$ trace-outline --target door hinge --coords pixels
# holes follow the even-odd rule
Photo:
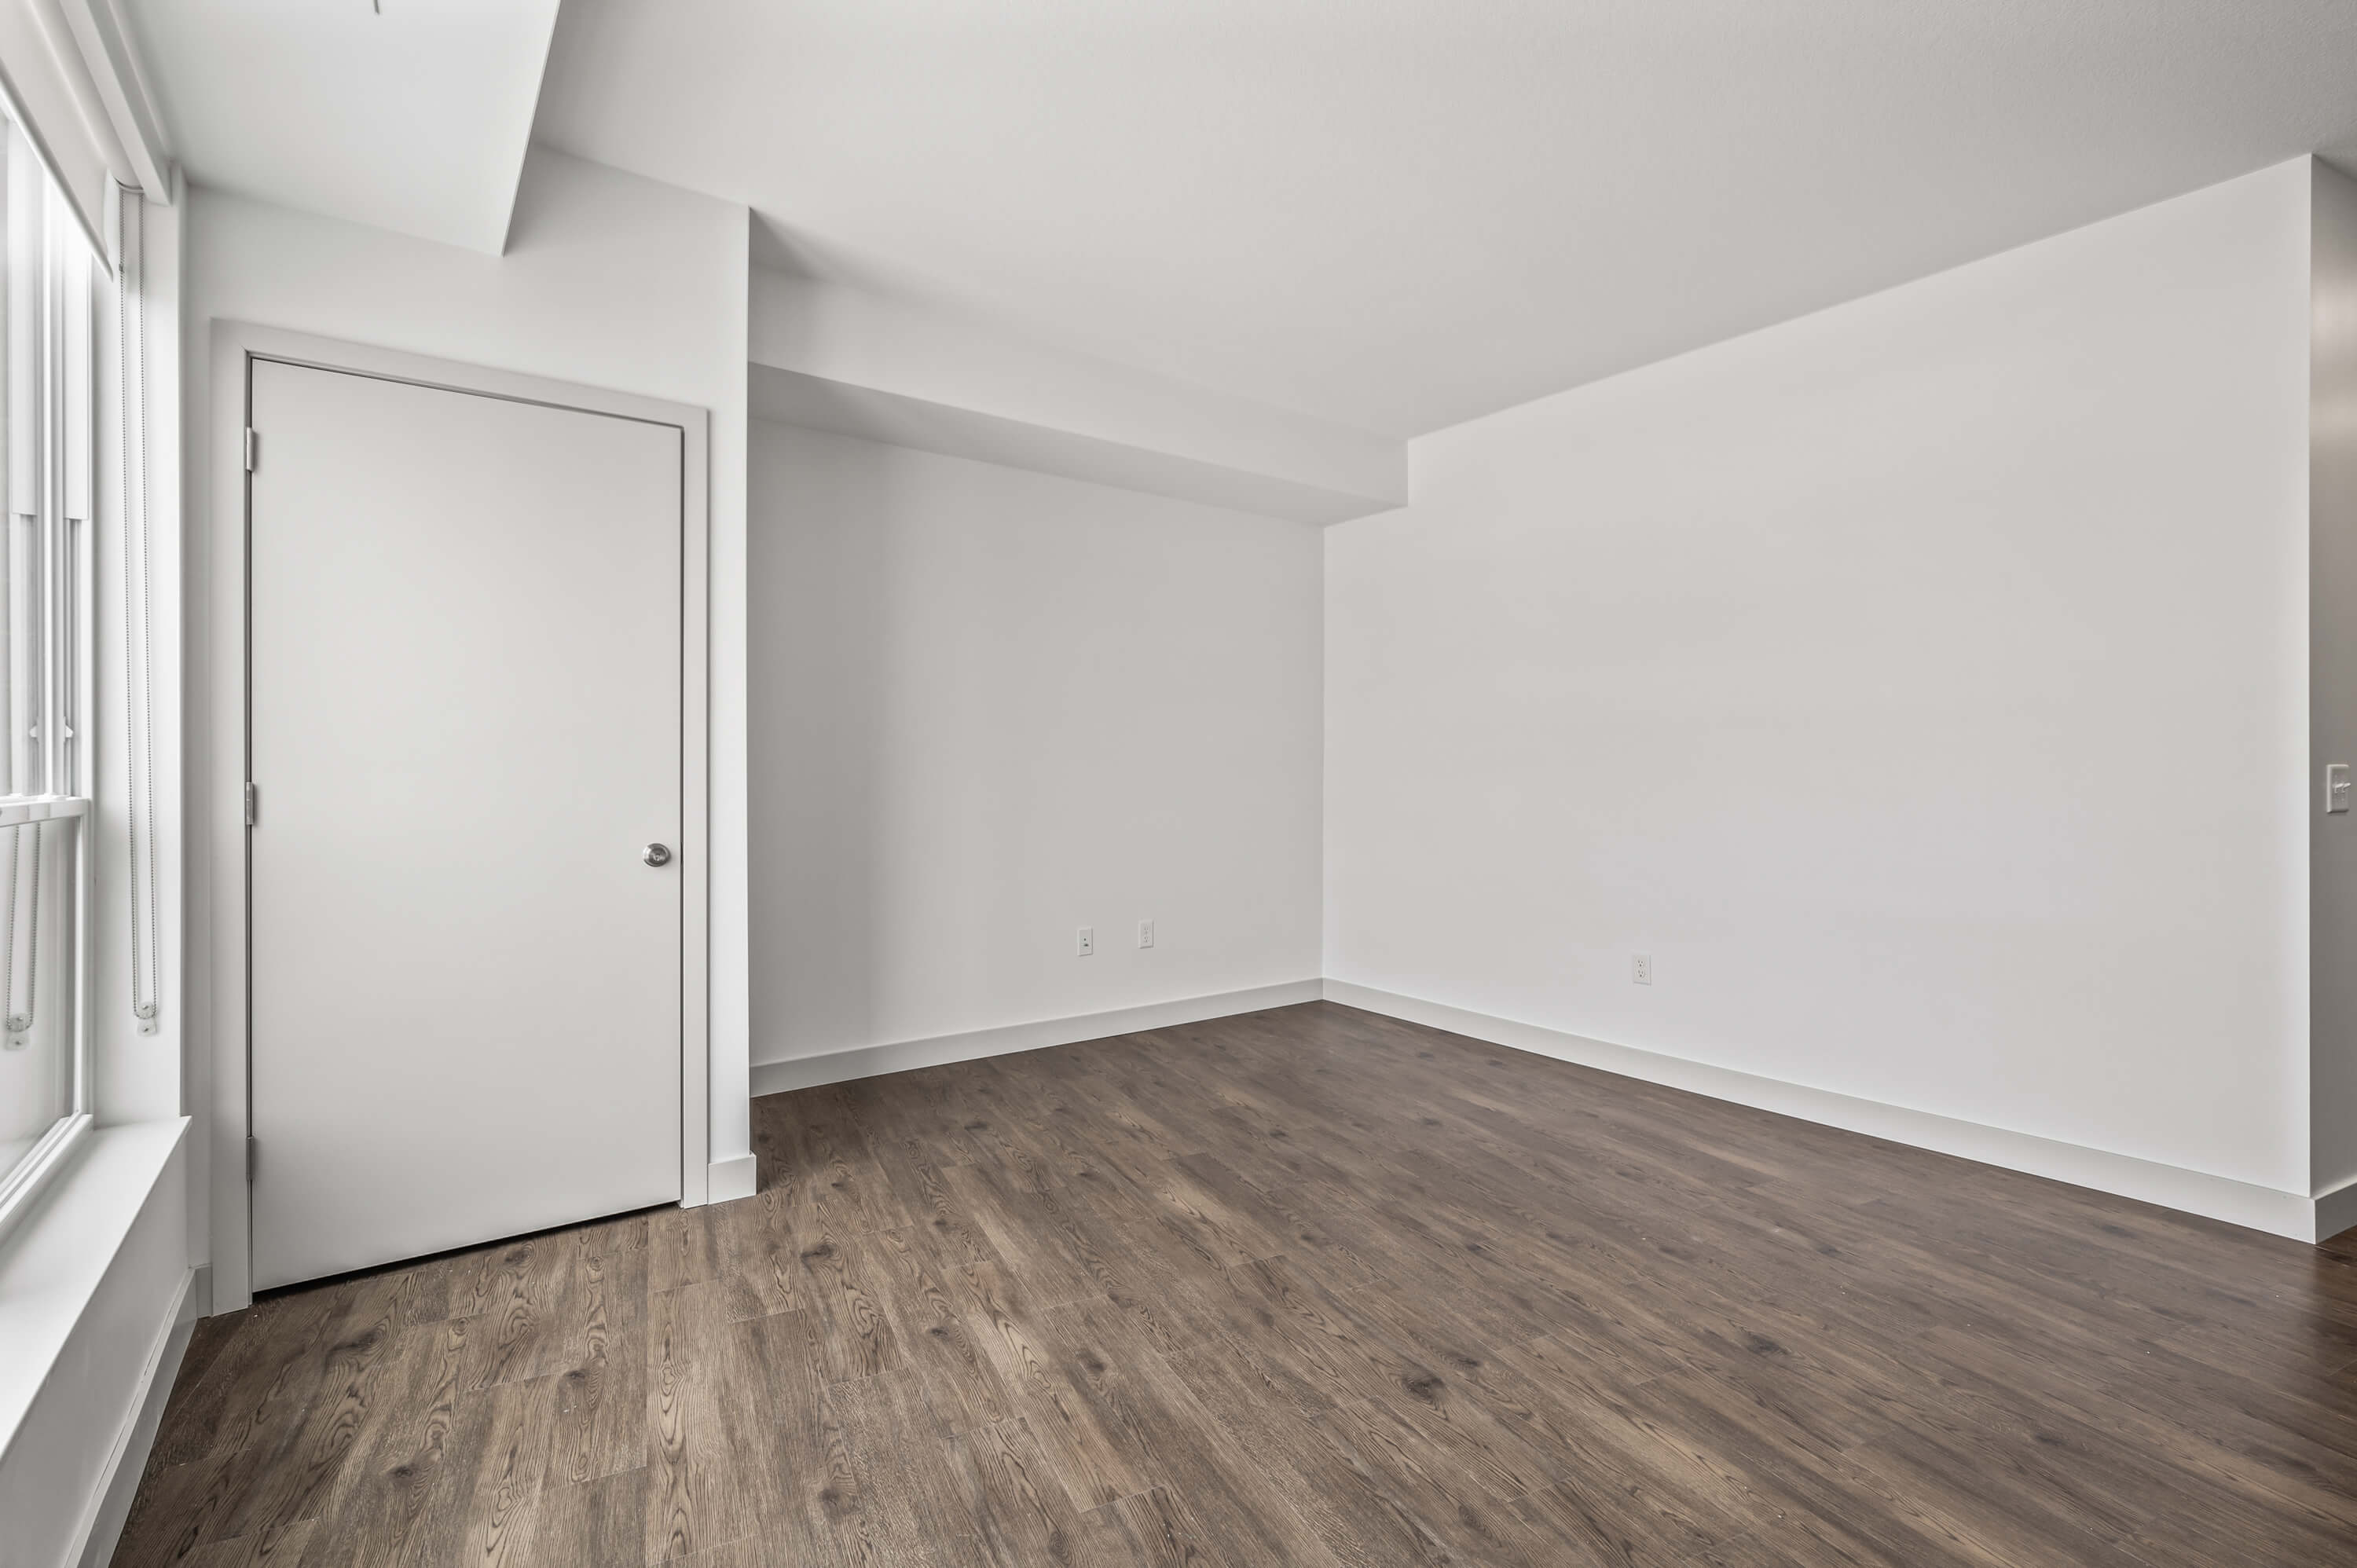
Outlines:
[[[253,1182],[258,1165],[258,1140],[250,1135],[245,1139],[244,1154],[245,1157],[245,1176],[250,1185]]]
[[[258,787],[250,780],[243,785],[243,824],[250,828],[256,825],[258,815]]]
[[[250,474],[257,470],[259,432],[252,426],[244,428],[242,435],[242,458],[244,469]]]

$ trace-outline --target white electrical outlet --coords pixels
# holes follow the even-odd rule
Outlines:
[[[1149,918],[1140,920],[1137,929],[1137,947],[1141,949],[1149,949],[1154,947],[1156,939],[1154,919]]]
[[[1094,950],[1094,934],[1092,927],[1084,926],[1078,929],[1076,939],[1076,956],[1092,956]]]
[[[1639,954],[1632,957],[1631,978],[1634,983],[1650,985],[1652,982],[1652,961],[1650,955]]]

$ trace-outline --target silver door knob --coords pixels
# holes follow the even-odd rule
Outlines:
[[[661,867],[670,863],[673,858],[673,853],[667,845],[660,843],[652,843],[646,845],[642,851],[641,857],[644,863],[651,867]]]

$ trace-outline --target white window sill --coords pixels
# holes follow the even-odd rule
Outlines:
[[[0,1455],[5,1453],[127,1236],[187,1134],[187,1117],[99,1128],[84,1135],[61,1169],[0,1240]]]

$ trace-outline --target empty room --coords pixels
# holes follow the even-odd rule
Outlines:
[[[2357,3],[2304,0],[0,0],[0,1568],[2357,1568]]]

